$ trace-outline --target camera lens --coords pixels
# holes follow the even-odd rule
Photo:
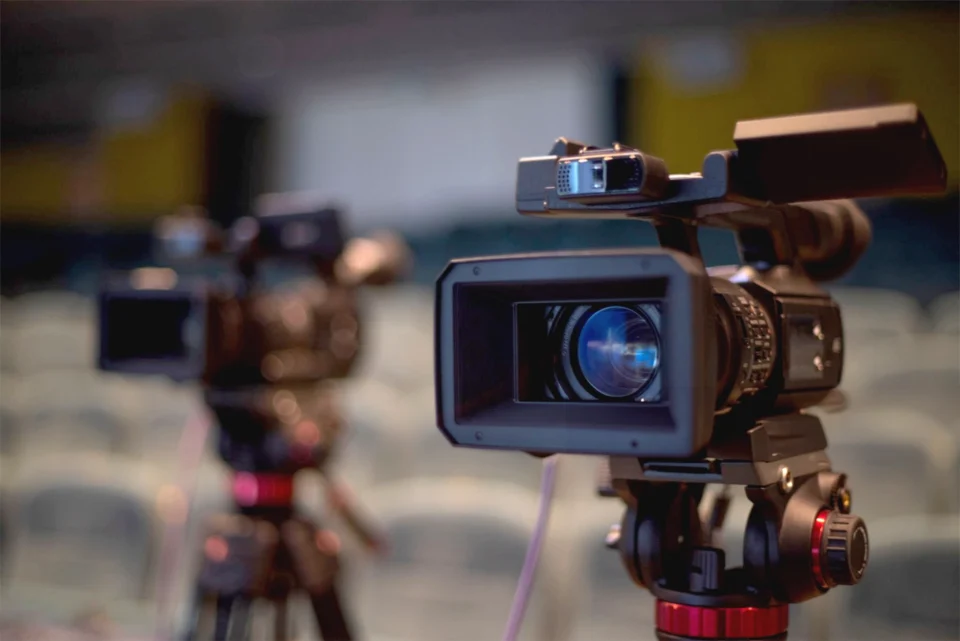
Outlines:
[[[593,312],[584,321],[577,340],[577,362],[584,381],[604,396],[618,398],[630,396],[642,390],[653,378],[659,364],[659,343],[656,330],[647,317],[636,310],[621,306],[608,306]]]

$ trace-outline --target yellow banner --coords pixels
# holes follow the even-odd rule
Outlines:
[[[110,216],[149,215],[153,213],[167,213],[184,204],[195,204],[201,202],[204,187],[206,150],[205,127],[208,112],[206,100],[199,96],[181,94],[170,101],[149,127],[122,130],[111,133],[102,149],[101,159],[104,183],[103,187],[106,210]]]
[[[866,19],[861,18],[775,28],[766,27],[734,33],[699,34],[660,40],[646,46],[632,82],[630,112],[633,116],[627,140],[648,152],[664,158],[673,173],[699,171],[704,155],[710,150],[733,148],[733,131],[736,120],[895,102],[914,102],[921,108],[948,166],[951,184],[956,187],[960,173],[960,47],[955,12],[947,16],[925,13]]]
[[[3,151],[0,155],[0,214],[4,221],[59,222],[109,219],[123,221],[152,218],[171,211],[182,204],[202,202],[205,177],[207,100],[201,96],[179,91],[168,97],[150,120],[95,132],[83,144],[48,143]]]
[[[3,221],[26,218],[48,218],[67,209],[67,193],[71,170],[71,157],[75,150],[65,145],[45,144],[0,153],[0,216]]]

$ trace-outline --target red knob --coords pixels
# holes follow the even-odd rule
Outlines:
[[[825,509],[816,516],[812,530],[811,545],[812,570],[817,583],[824,589],[840,585],[854,585],[860,581],[865,571],[869,556],[869,541],[865,524],[859,517]]]

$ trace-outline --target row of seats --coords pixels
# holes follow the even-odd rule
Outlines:
[[[859,330],[887,335],[929,332],[955,334],[960,330],[960,292],[949,292],[939,295],[925,310],[914,298],[903,292],[873,288],[830,286],[827,290],[839,304],[843,313],[845,330],[848,335]]]
[[[352,428],[341,448],[337,469],[358,489],[363,504],[384,523],[393,540],[393,555],[383,562],[366,559],[345,539],[348,590],[370,639],[488,639],[500,633],[532,524],[540,469],[539,461],[523,454],[453,450],[434,427],[430,292],[393,292],[371,300],[366,360],[355,378],[344,383],[344,407]],[[133,632],[146,631],[156,613],[154,583],[165,530],[182,532],[183,499],[177,452],[186,419],[200,406],[197,391],[160,380],[132,381],[60,365],[2,381],[4,446],[0,474],[4,496],[0,535],[4,573],[3,612],[61,613],[62,621],[97,603],[110,603],[110,614]],[[850,474],[857,512],[867,518],[875,542],[873,558],[892,558],[880,577],[898,576],[894,589],[916,595],[894,621],[884,619],[885,581],[856,607],[862,619],[875,618],[875,628],[836,627],[834,605],[799,606],[791,638],[828,639],[905,638],[898,621],[908,623],[909,638],[936,640],[951,618],[924,614],[924,588],[937,589],[937,595],[957,594],[948,568],[942,524],[957,521],[957,444],[955,384],[931,388],[917,372],[941,362],[938,372],[956,371],[956,339],[948,335],[907,335],[891,341],[880,332],[868,350],[849,339],[848,376],[849,412],[823,415],[835,467]],[[564,460],[549,542],[525,632],[527,639],[652,638],[652,599],[629,582],[615,554],[600,545],[607,526],[620,518],[619,502],[592,497],[597,460],[584,458]],[[177,541],[179,574],[173,579],[181,609],[190,586],[190,551],[199,549],[199,516],[226,507],[225,470],[208,451],[200,470],[185,539]],[[323,498],[318,484],[305,476],[297,489],[304,507],[317,514]],[[868,382],[903,370],[903,383],[874,390]],[[147,563],[123,562],[143,552]],[[907,547],[908,532],[918,533]]]
[[[537,510],[535,493],[505,482],[437,478],[407,480],[378,488],[364,495],[366,506],[388,530],[392,552],[386,560],[372,560],[347,547],[345,581],[348,598],[369,638],[416,639],[488,639],[500,633]],[[143,472],[132,471],[124,478],[125,493],[116,492],[116,479],[95,491],[93,466],[84,483],[73,481],[71,494],[47,477],[26,499],[30,536],[16,540],[15,554],[5,576],[4,610],[22,611],[42,599],[45,616],[57,615],[65,622],[103,598],[109,614],[137,633],[147,629],[155,612],[151,582],[155,579],[158,527],[152,527],[142,506],[125,499],[141,489]],[[959,539],[956,514],[942,516],[907,512],[871,521],[871,565],[865,582],[855,590],[840,588],[826,598],[793,608],[792,639],[895,639],[946,640],[957,626]],[[550,535],[523,639],[653,639],[653,598],[630,583],[616,553],[601,544],[608,525],[618,521],[623,507],[614,499],[560,501],[554,506]],[[99,476],[121,468],[99,463]],[[189,590],[180,592],[181,618]],[[76,460],[63,471],[76,469]]]
[[[7,577],[17,585],[44,584],[45,575],[60,585],[81,584],[93,573],[120,571],[126,579],[106,582],[126,594],[143,594],[131,586],[141,586],[150,572],[132,571],[138,564],[100,565],[100,559],[132,560],[145,550],[155,548],[162,522],[163,500],[171,492],[143,461],[92,453],[39,457],[23,468],[4,486],[10,498],[3,505],[23,537],[15,540]],[[856,512],[873,524],[908,514],[956,520],[956,484],[944,479],[946,454],[953,445],[931,429],[923,435],[922,420],[906,411],[838,414],[855,425],[847,429],[841,424],[827,424],[834,467],[849,474]],[[419,555],[456,556],[433,539],[439,526],[428,525],[427,513],[452,525],[472,514],[477,525],[498,511],[489,502],[515,506],[506,511],[527,517],[533,514],[533,492],[540,467],[535,459],[519,454],[451,450],[439,436],[436,452],[444,466],[431,470],[429,454],[420,459],[420,476],[403,479],[401,469],[385,474],[364,488],[360,496],[367,509],[389,524],[412,512],[424,535],[419,552],[398,550],[393,560],[416,564]],[[619,519],[620,505],[591,497],[594,460],[572,459],[558,493],[560,500],[552,529],[562,533],[589,524],[598,553],[573,568],[568,554],[559,556],[563,577],[546,585],[562,594],[568,580],[578,593],[565,598],[580,599],[583,579],[572,580],[584,572],[601,572],[617,596],[604,594],[591,601],[587,612],[605,613],[619,601],[646,598],[625,589],[630,587],[617,563],[615,554],[606,553],[599,544],[606,525]],[[222,479],[222,468],[210,460],[202,482],[207,494],[195,510],[200,513],[226,507],[225,496],[214,489],[214,482]],[[44,542],[51,535],[74,542],[77,538],[116,541],[106,550],[69,544],[58,553],[58,541]],[[737,536],[746,515],[734,509],[725,543],[735,552],[742,541]],[[514,554],[499,566],[504,583],[514,580],[518,561]],[[491,545],[466,565],[498,561],[497,545]],[[402,545],[412,545],[419,535],[394,531]],[[603,626],[618,625],[619,619],[602,613]],[[71,577],[71,564],[60,565],[69,557],[81,562]],[[592,615],[584,614],[584,625],[596,623]],[[750,505],[741,496],[734,508]],[[440,587],[448,579],[435,579]],[[314,497],[308,490],[301,498]],[[180,549],[192,548],[184,542]]]
[[[200,404],[198,391],[188,385],[175,385],[162,379],[140,380],[89,370],[58,369],[39,372],[28,376],[0,375],[0,452],[9,456],[34,449],[87,447],[155,458],[172,455],[176,431]],[[879,341],[867,348],[850,347],[845,369],[843,388],[848,409],[856,412],[891,408],[908,410],[933,421],[956,436],[960,434],[960,401],[955,393],[960,385],[960,342],[955,335],[916,335],[897,341]],[[410,376],[400,376],[402,357],[393,359],[369,359],[356,377],[343,382],[345,409],[353,428],[348,440],[395,444],[394,456],[379,467],[379,473],[387,473],[390,466],[403,465],[403,449],[410,443],[412,457],[443,442],[431,426],[435,423],[431,362],[418,365],[428,372],[416,377],[412,354]],[[426,361],[432,361],[431,345],[422,343]],[[382,328],[381,336],[387,336],[390,328]],[[417,344],[411,340],[403,340],[408,345]]]
[[[956,331],[956,322],[960,300],[960,292],[947,292],[937,297],[924,309],[914,298],[903,292],[883,289],[831,285],[826,288],[845,311],[874,310],[885,325],[895,324],[907,332],[934,330],[949,332]],[[52,321],[93,320],[96,312],[94,299],[74,292],[59,290],[46,290],[12,298],[4,297],[0,301],[0,323],[5,328],[31,325],[39,320]],[[398,302],[411,308],[418,307],[427,299],[432,299],[432,288],[419,285],[404,285],[379,292],[378,297]]]
[[[92,301],[76,294],[60,292],[24,296],[20,299],[5,300],[0,307],[3,370],[25,374],[49,369],[93,366],[96,342],[96,312]],[[369,295],[366,326],[370,340],[365,346],[370,366],[399,383],[432,372],[432,360],[429,347],[432,343],[432,291],[418,286],[406,286]],[[957,335],[960,329],[960,292],[942,294],[925,312],[915,300],[903,293],[885,290],[837,287],[830,291],[843,308],[846,339],[852,348],[881,341],[906,338],[919,334]],[[376,340],[385,328],[390,328],[385,341]]]

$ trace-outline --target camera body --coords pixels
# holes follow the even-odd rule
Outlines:
[[[351,288],[320,280],[304,280],[277,291],[248,291],[240,284],[213,283],[200,279],[168,287],[157,286],[146,288],[137,285],[145,273],[141,269],[114,281],[100,292],[100,369],[136,374],[160,374],[176,380],[199,380],[212,386],[293,384],[348,376],[359,355],[360,327],[356,292]]]
[[[346,239],[338,211],[299,194],[280,194],[261,197],[257,216],[238,219],[229,230],[221,230],[191,212],[160,220],[155,233],[162,253],[179,260],[223,256],[231,259],[234,269],[217,280],[186,278],[169,268],[143,268],[111,278],[102,289],[99,297],[100,323],[99,369],[136,374],[161,374],[176,380],[199,380],[211,388],[235,388],[249,386],[290,386],[349,376],[358,359],[360,343],[359,285],[387,285],[397,279],[407,267],[406,247],[399,239],[387,237]],[[277,288],[267,288],[257,272],[268,261],[308,266],[314,275]]]
[[[843,329],[839,307],[817,283],[837,278],[853,266],[870,242],[870,222],[852,201],[824,199],[943,191],[946,169],[921,114],[914,105],[894,106],[742,122],[735,129],[736,150],[709,153],[699,174],[668,176],[664,161],[621,145],[601,150],[560,138],[549,155],[522,159],[518,166],[517,207],[522,214],[552,217],[637,217],[655,225],[661,248],[517,255],[453,261],[438,279],[436,293],[437,412],[439,429],[456,445],[519,450],[537,453],[565,452],[653,459],[683,459],[701,456],[710,442],[732,434],[716,434],[714,429],[747,431],[764,418],[795,412],[822,402],[840,382],[843,368]],[[706,225],[734,230],[743,264],[707,270],[700,255],[696,229]]]
[[[823,400],[840,382],[843,360],[843,334],[839,309],[826,292],[796,273],[760,274],[748,267],[710,275],[699,260],[672,249],[629,250],[537,254],[454,261],[441,276],[437,291],[439,420],[448,437],[458,444],[539,452],[567,452],[652,457],[690,457],[710,443],[716,414],[748,409],[755,417],[805,408]]]

